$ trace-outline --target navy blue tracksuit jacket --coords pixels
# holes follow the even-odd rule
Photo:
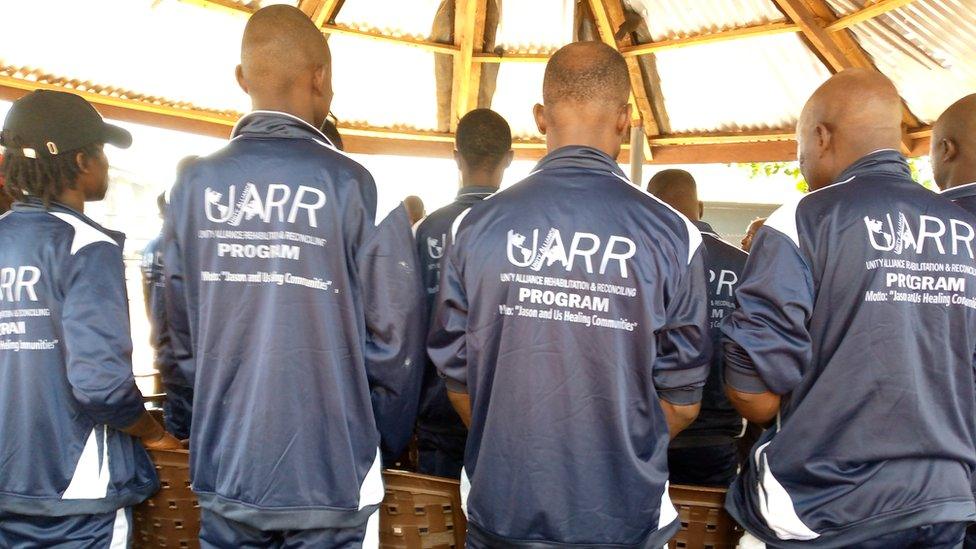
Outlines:
[[[702,234],[708,280],[709,312],[709,326],[714,348],[708,379],[704,388],[700,413],[695,421],[672,441],[671,448],[682,448],[730,445],[743,429],[742,417],[735,411],[725,394],[723,378],[724,364],[724,354],[720,352],[721,321],[735,310],[735,290],[740,281],[748,254],[725,241],[706,222],[695,222]]]
[[[971,213],[976,214],[976,182],[948,189],[942,192],[941,195],[957,204]]]
[[[454,223],[455,240],[446,253],[428,351],[452,391],[470,393],[472,420],[461,483],[468,518],[468,541],[476,547],[563,547],[586,546],[662,547],[678,528],[678,518],[667,492],[668,427],[659,399],[683,405],[699,402],[711,352],[700,232],[685,217],[629,183],[612,157],[589,147],[564,147],[547,155],[527,179],[474,206]]]
[[[192,390],[179,369],[170,345],[170,336],[164,296],[164,282],[162,235],[148,242],[143,251],[141,264],[145,305],[150,327],[150,342],[155,352],[155,366],[160,375],[162,385],[166,395],[164,406],[165,429],[181,440],[189,438],[192,401]]]
[[[492,195],[498,189],[490,187],[469,186],[461,188],[454,202],[432,213],[417,225],[415,235],[423,280],[427,293],[428,310],[432,313],[440,280],[441,264],[453,224],[457,217],[473,205]],[[448,399],[444,383],[433,364],[429,360],[425,372],[417,425],[420,438],[429,438],[434,445],[458,444],[460,448],[448,448],[452,453],[463,454],[467,430]],[[446,471],[422,471],[426,473],[446,475]]]
[[[241,118],[226,148],[183,169],[173,190],[165,224],[167,292],[175,356],[194,388],[191,446],[193,485],[203,508],[261,530],[296,530],[360,527],[384,497],[380,453],[396,457],[412,435],[424,362],[425,305],[409,220],[402,206],[386,217],[376,215],[376,187],[366,169],[331,146],[325,136],[304,121],[284,113],[255,112]]]
[[[122,256],[124,235],[105,229],[75,210],[54,202],[47,210],[41,202],[31,199],[0,218],[0,512],[53,517],[108,514],[143,501],[159,488],[154,468],[141,444],[118,430],[132,425],[145,411],[132,371],[128,307]]]
[[[726,507],[739,522],[759,538],[783,547],[842,547],[920,525],[976,520],[970,477],[976,465],[976,419],[973,360],[976,343],[976,268],[972,214],[912,181],[908,164],[896,151],[879,151],[856,162],[833,184],[778,209],[758,232],[737,297],[739,308],[724,326],[727,384],[743,392],[771,391],[782,396],[781,419],[756,443],[748,467],[730,489]]]

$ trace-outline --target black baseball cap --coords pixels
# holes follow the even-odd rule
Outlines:
[[[65,92],[46,90],[36,90],[15,101],[7,113],[0,136],[0,142],[7,154],[25,156],[30,158],[51,157],[64,152],[73,151],[92,144],[111,144],[120,148],[128,148],[132,142],[131,134],[120,127],[105,123],[101,116],[89,102],[77,95]]]

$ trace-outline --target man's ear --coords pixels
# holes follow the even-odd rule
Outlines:
[[[511,150],[507,152],[503,161],[503,164],[506,169],[510,166],[514,159],[515,150]]]
[[[243,70],[240,64],[236,66],[235,75],[237,82],[239,86],[246,95],[248,92],[248,87],[244,78]]]
[[[832,131],[825,125],[821,123],[816,126],[815,130],[817,142],[816,143],[818,152],[821,157],[825,155],[826,151],[830,149],[832,145]]]
[[[536,103],[533,108],[533,114],[539,131],[542,135],[546,135],[547,130],[547,126],[545,118],[545,106],[542,104]]]
[[[944,138],[939,142],[941,158],[943,162],[949,162],[955,159],[958,154],[958,147],[954,140],[948,138]]]
[[[698,201],[699,218],[702,218],[704,215],[704,204],[702,201]]]
[[[631,126],[630,121],[630,117],[631,109],[629,103],[621,106],[618,112],[618,118],[616,122],[616,128],[619,135],[627,135]]]
[[[81,174],[89,174],[92,170],[92,166],[91,164],[93,159],[83,152],[77,152],[75,155],[75,162]]]
[[[458,170],[463,170],[462,163],[462,158],[459,152],[460,151],[454,150],[453,156],[457,166]]]

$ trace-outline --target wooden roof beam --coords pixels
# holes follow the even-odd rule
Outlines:
[[[450,128],[452,132],[456,130],[459,120],[468,112],[477,106],[481,72],[481,65],[474,62],[475,44],[483,43],[487,8],[487,0],[455,0],[454,43],[458,50],[454,57],[452,93],[452,114]]]
[[[298,6],[313,22],[319,28],[333,20],[345,1],[343,0],[300,0]]]
[[[343,26],[331,24],[325,24],[322,28],[322,33],[352,36],[392,44],[404,45],[418,48],[436,53],[440,53],[456,55],[460,52],[460,48],[453,44],[445,44],[408,36],[404,36],[396,37],[387,35],[374,31],[361,30]]]
[[[908,5],[915,0],[876,0],[857,11],[839,18],[827,25],[826,29],[832,32],[836,32],[860,23],[877,17],[891,11]]]
[[[801,28],[801,34],[833,73],[852,68],[878,69],[865,51],[858,43],[848,29],[835,32],[828,31],[828,27],[838,20],[825,0],[773,0],[790,20]],[[921,125],[920,121],[914,116],[903,99],[903,126],[908,129],[914,129]],[[913,143],[910,134],[906,130],[902,145],[902,153],[909,154],[913,148]]]
[[[645,83],[639,62],[634,56],[626,59],[631,86],[632,124],[641,125],[644,131],[644,135],[647,139],[660,134],[660,130],[652,110]],[[594,19],[595,24],[602,41],[619,51],[620,47],[616,39],[616,30],[625,21],[622,0],[588,0],[588,5]],[[652,150],[645,138],[645,158],[650,159],[652,155]]]
[[[773,22],[758,25],[734,28],[712,33],[706,33],[674,38],[621,48],[621,53],[626,57],[630,57],[655,53],[666,50],[746,38],[800,32],[800,25],[784,22]]]

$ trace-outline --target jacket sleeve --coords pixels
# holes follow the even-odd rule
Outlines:
[[[701,401],[704,383],[708,375],[712,344],[709,332],[707,280],[704,267],[703,246],[699,245],[692,257],[686,270],[671,293],[666,309],[667,323],[657,334],[659,353],[654,367],[653,378],[660,397],[675,405],[689,405]]]
[[[171,195],[171,203],[166,213],[163,230],[163,260],[164,296],[166,319],[166,328],[169,332],[169,349],[167,358],[176,364],[188,386],[192,387],[195,382],[195,362],[193,354],[193,345],[189,317],[189,307],[186,283],[185,262],[182,246],[176,228],[176,217],[181,210],[177,185]]]
[[[765,225],[758,232],[743,274],[743,280],[736,292],[738,309],[721,325],[726,364],[725,376],[727,385],[741,392],[758,393],[769,391],[781,395],[791,392],[799,382],[812,356],[811,338],[807,327],[813,309],[814,291],[812,272],[792,239],[774,228]]]
[[[423,344],[427,326],[425,300],[410,223],[405,208],[401,205],[384,219],[368,237],[358,252],[357,264],[363,296],[366,330],[365,359],[374,412],[379,430],[385,459],[397,458],[412,435],[418,407],[424,364]]]
[[[444,243],[447,247],[441,263],[441,271],[439,289],[433,309],[431,326],[427,347],[428,355],[444,379],[447,390],[457,393],[468,393],[467,383],[466,337],[468,317],[468,303],[460,272],[457,266],[457,247],[450,243]]]
[[[145,412],[142,397],[134,379],[131,360],[132,347],[124,269],[120,248],[113,243],[96,242],[78,250],[67,263],[62,314],[63,335],[67,361],[67,376],[75,398],[87,415],[97,422],[118,429],[129,427]]]

